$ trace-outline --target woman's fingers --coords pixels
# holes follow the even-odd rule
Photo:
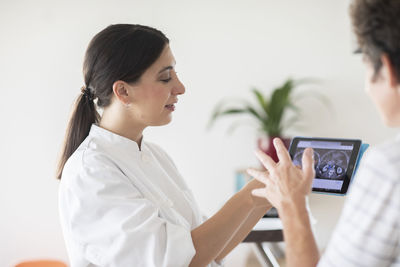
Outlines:
[[[276,164],[270,157],[260,150],[259,150],[255,152],[257,157],[261,162],[266,169],[271,173],[276,166]]]
[[[291,158],[290,155],[281,139],[275,137],[273,141],[275,149],[280,162],[284,164],[291,162]]]
[[[302,166],[303,172],[307,179],[313,179],[315,175],[314,165],[313,150],[312,148],[307,148],[304,152],[302,158]]]
[[[247,168],[247,173],[251,176],[258,180],[259,181],[265,184],[267,183],[267,176],[265,171],[261,171],[250,168],[248,170]]]

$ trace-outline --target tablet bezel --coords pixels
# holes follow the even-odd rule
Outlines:
[[[332,138],[313,137],[294,137],[291,142],[289,149],[289,153],[293,161],[293,159],[299,141],[315,141],[338,142],[349,142],[353,143],[353,150],[349,160],[349,163],[344,180],[341,190],[332,189],[312,188],[312,192],[326,193],[335,194],[339,194],[343,195],[347,193],[349,185],[353,176],[357,161],[360,151],[361,144],[361,140],[357,139]]]

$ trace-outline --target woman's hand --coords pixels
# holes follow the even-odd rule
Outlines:
[[[266,186],[263,188],[255,189],[251,190],[253,195],[266,198],[280,212],[286,208],[284,206],[305,208],[305,198],[311,191],[312,181],[315,175],[313,155],[313,151],[310,147],[304,151],[302,159],[302,169],[293,164],[289,154],[283,143],[279,138],[275,138],[273,142],[279,159],[279,163],[275,163],[268,155],[260,151],[256,152],[258,158],[266,169],[266,171],[260,171],[253,169],[248,169],[247,172]]]
[[[271,205],[269,201],[263,196],[258,196],[254,194],[253,195],[253,191],[258,189],[262,189],[266,186],[264,184],[256,179],[252,179],[244,186],[242,190],[246,192],[248,195],[253,207],[256,208],[271,208]]]

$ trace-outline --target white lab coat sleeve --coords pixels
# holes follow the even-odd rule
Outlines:
[[[147,199],[143,197],[137,188],[122,172],[114,163],[105,156],[93,155],[83,159],[83,167],[75,177],[69,177],[63,197],[69,207],[69,228],[74,242],[80,245],[87,260],[95,265],[102,266],[188,266],[195,254],[195,250],[191,237],[191,231],[183,226],[172,223],[159,216],[159,207]]]

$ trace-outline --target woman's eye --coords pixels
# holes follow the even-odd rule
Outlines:
[[[169,82],[171,79],[171,77],[163,79],[161,79],[159,80],[165,83]]]

